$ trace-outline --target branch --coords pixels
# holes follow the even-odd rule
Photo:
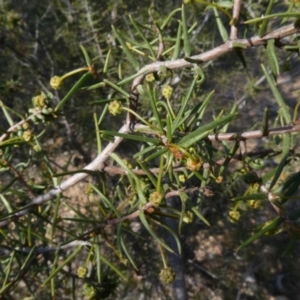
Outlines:
[[[56,251],[63,250],[67,250],[71,248],[79,246],[79,245],[84,246],[91,246],[91,243],[83,240],[91,238],[95,233],[106,228],[124,221],[125,220],[132,220],[138,217],[141,210],[152,212],[154,211],[155,205],[150,201],[137,210],[127,215],[113,219],[106,220],[91,229],[86,231],[77,239],[63,245],[55,247],[46,247],[48,248],[40,247],[35,249],[32,253],[39,254],[43,254]],[[169,192],[165,194],[165,198],[167,199],[175,196],[179,196],[180,192],[190,193],[201,192],[208,197],[210,197],[214,194],[208,188],[204,187],[204,188],[195,187],[193,188],[183,189]],[[21,252],[28,253],[32,251],[32,248],[28,247],[15,247],[17,248],[10,249],[4,248],[0,248],[0,254],[10,255],[12,251],[16,251]]]
[[[213,49],[208,51],[191,57],[192,60],[200,61],[205,62],[212,60],[222,56],[234,50],[235,49],[234,45],[239,43],[239,47],[243,46],[245,49],[262,45],[265,45],[269,39],[281,39],[297,33],[299,29],[295,27],[293,23],[275,30],[262,37],[257,36],[247,39],[237,39],[233,41],[229,41]],[[161,61],[152,63],[144,67],[138,72],[142,74],[134,79],[131,90],[136,91],[137,86],[142,83],[145,76],[150,73],[154,73],[159,71],[161,66],[165,67],[172,70],[177,69],[193,66],[195,64],[183,59],[179,59],[171,61]]]
[[[269,39],[280,39],[294,34],[298,32],[298,28],[295,28],[294,23],[275,30],[262,37],[257,36],[247,39],[238,39],[234,41],[228,41],[220,46],[201,54],[196,55],[191,57],[192,59],[204,62],[212,60],[224,55],[234,50],[234,44],[238,43],[246,48],[253,47],[266,44]],[[88,176],[88,173],[78,173],[63,182],[58,186],[54,188],[45,194],[35,198],[24,208],[17,212],[10,215],[2,221],[0,223],[0,227],[5,226],[10,223],[12,217],[20,217],[25,215],[31,210],[33,206],[40,205],[53,199],[60,194]],[[178,69],[194,65],[184,59],[176,59],[178,60],[159,62],[155,62],[145,66],[139,71],[140,75],[134,79],[131,88],[132,93],[138,93],[136,88],[140,84],[148,73],[158,72],[161,66],[164,66],[169,69]],[[120,137],[116,137],[115,140],[107,145],[103,152],[98,155],[95,160],[85,167],[84,170],[93,171],[100,170],[110,155],[124,139]],[[269,130],[269,135],[280,134],[290,132],[296,132],[300,131],[300,125],[282,127],[281,132]],[[208,137],[217,140],[225,139],[232,140],[236,139],[235,134],[224,133],[224,134],[211,135]],[[239,136],[245,139],[246,138],[255,138],[263,136],[261,130],[251,132],[250,137],[245,132]],[[129,120],[128,113],[126,124],[121,127],[118,133],[129,133]],[[3,139],[7,138],[10,133],[11,132],[15,131],[16,127],[12,128],[2,136]]]
[[[234,0],[233,9],[233,19],[231,21],[231,25],[230,40],[233,41],[237,39],[238,28],[237,27],[239,16],[241,4],[241,0]]]
[[[287,126],[270,129],[265,133],[261,130],[250,131],[241,133],[220,133],[216,134],[208,135],[208,139],[211,141],[220,141],[229,140],[250,139],[261,138],[266,136],[270,136],[283,134],[290,133],[300,132],[300,124],[293,124]]]
[[[11,222],[11,217],[19,217],[23,216],[28,213],[29,213],[33,206],[40,205],[51,200],[68,189],[88,176],[88,173],[77,173],[63,182],[58,186],[54,188],[45,194],[35,198],[24,208],[17,212],[12,214],[7,218],[0,222],[0,227],[5,226]],[[105,162],[109,157],[112,152],[116,149],[121,142],[122,142],[123,138],[119,137],[115,137],[114,142],[110,142],[100,154],[88,165],[83,169],[89,171],[96,171],[102,168]],[[127,123],[120,128],[119,133],[129,133],[129,127]]]
[[[299,120],[297,120],[290,125],[274,128],[269,129],[266,133],[261,130],[248,131],[240,133],[238,132],[226,133],[222,133],[210,134],[206,137],[211,141],[221,141],[238,140],[255,139],[264,137],[269,136],[291,133],[300,132],[300,124]],[[149,127],[141,124],[136,124],[134,129],[138,129],[139,132],[149,133]]]

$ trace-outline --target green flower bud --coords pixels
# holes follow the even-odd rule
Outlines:
[[[94,286],[93,288],[93,286],[86,283],[85,285],[84,283],[83,290],[83,294],[89,299],[93,299],[96,295],[96,290]]]

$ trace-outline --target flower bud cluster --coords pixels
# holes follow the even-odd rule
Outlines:
[[[114,116],[119,115],[117,114],[121,114],[122,110],[122,103],[120,101],[116,100],[115,100],[111,102],[110,103],[108,107],[109,112]]]
[[[169,267],[166,267],[160,271],[159,277],[163,284],[169,284],[173,282],[175,280],[176,274],[173,268]]]

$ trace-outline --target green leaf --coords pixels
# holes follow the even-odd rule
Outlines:
[[[217,2],[217,5],[220,7],[227,8],[231,9],[233,6],[233,1],[221,1]]]
[[[168,148],[165,147],[161,149],[144,159],[144,162],[148,162],[162,155],[168,151]]]
[[[182,252],[181,244],[180,240],[178,236],[171,228],[164,224],[155,220],[156,223],[159,223],[159,226],[163,227],[166,231],[168,231],[170,235],[172,235],[177,245],[178,252],[179,256]],[[172,251],[173,253],[175,252],[173,251]]]
[[[157,105],[156,90],[157,89],[153,88],[153,92],[151,89],[149,85],[147,85],[147,89],[146,89],[151,106],[153,114],[154,114],[155,119],[157,122],[159,128],[163,133],[163,127],[160,116],[157,109]]]
[[[80,246],[76,248],[76,250],[63,261],[56,269],[55,268],[43,283],[42,286],[43,287],[56,275],[68,264],[78,255],[81,250],[82,250],[83,246],[80,245]],[[57,252],[57,257],[59,256]],[[52,265],[55,266],[55,264]]]
[[[231,199],[234,202],[242,201],[257,200],[267,200],[267,197],[265,193],[256,193],[254,194],[243,195],[241,196],[235,197]]]
[[[128,277],[123,274],[121,270],[120,270],[114,265],[104,256],[99,252],[99,254],[98,254],[100,259],[107,265],[120,277],[125,281],[128,281]]]
[[[108,70],[109,66],[110,59],[111,55],[111,50],[109,50],[106,56],[105,63],[103,69],[103,74],[106,74]]]
[[[161,30],[163,30],[167,24],[168,24],[171,19],[176,13],[181,12],[181,8],[177,8],[171,12],[168,16],[169,17],[165,18],[163,25],[161,26]]]
[[[240,48],[236,48],[235,51],[235,52],[242,64],[245,70],[246,68],[247,70],[247,63],[242,50]]]
[[[224,43],[228,41],[228,34],[226,29],[219,15],[218,9],[215,7],[213,7],[213,9],[215,17],[220,34]]]
[[[279,13],[273,14],[266,16],[252,19],[244,22],[244,24],[252,24],[261,22],[265,20],[269,20],[270,19],[279,17],[280,18],[293,17],[298,18],[300,17],[300,13],[295,12],[291,13],[289,12],[285,12],[287,13]]]
[[[129,15],[130,22],[132,23],[135,29],[138,33],[142,39],[145,43],[152,56],[153,60],[154,60],[156,56],[153,50],[151,45],[149,43],[146,37],[140,29],[137,23],[132,17],[133,16]]]
[[[149,152],[154,150],[158,148],[157,147],[156,145],[152,145],[148,147],[143,149],[135,154],[134,153],[133,158],[139,158],[139,160],[143,160],[142,156]]]
[[[260,27],[259,34],[260,38],[261,37],[265,34],[269,19],[265,19],[262,23]],[[270,15],[272,8],[273,8],[274,0],[270,0],[268,4],[268,6],[265,14],[263,15],[267,16]]]
[[[151,227],[146,218],[144,210],[140,210],[140,212],[139,216],[142,223],[148,232],[152,235],[156,242],[160,243],[163,247],[169,251],[169,252],[174,253],[174,251],[159,237],[158,236],[155,232]]]
[[[269,125],[269,109],[270,108],[266,107],[265,106],[264,111],[262,125],[262,135],[265,136],[268,134],[269,127],[268,123]]]
[[[283,116],[284,119],[286,124],[291,124],[292,120],[291,115],[290,115],[288,106],[285,103],[278,89],[274,80],[267,71],[264,65],[262,64],[261,66],[268,82],[268,83],[280,109],[279,114]]]
[[[248,48],[247,47],[245,44],[237,42],[233,42],[232,45],[233,48],[244,49]]]
[[[129,261],[136,271],[138,268],[135,263],[133,258],[132,257],[132,256],[128,250],[125,243],[124,242],[122,231],[123,225],[124,224],[120,223],[117,228],[117,240],[119,245],[122,249]]]
[[[203,126],[197,129],[191,133],[182,138],[177,144],[182,147],[184,148],[188,148],[189,147],[195,143],[208,136],[211,132],[213,130],[220,126],[223,126],[228,123],[234,118],[238,115],[234,113],[224,117],[223,117]]]
[[[183,219],[185,215],[186,209],[186,203],[189,198],[189,197],[186,193],[182,192],[179,192],[179,196],[181,200],[181,209],[180,218],[178,226],[178,230],[179,234],[181,234],[183,223]]]
[[[113,212],[116,217],[121,218],[122,216],[120,212],[116,207],[112,201],[105,196],[94,184],[90,183],[95,192],[99,195],[101,200],[104,204],[107,207]]]
[[[147,165],[148,164],[145,164],[138,160],[137,163],[138,161],[138,163],[142,169],[146,174],[148,178],[151,182],[153,185],[154,186],[158,185],[157,184],[157,180],[154,174],[152,174],[150,170]]]
[[[90,67],[92,65],[91,62],[91,61],[87,52],[83,45],[80,45],[80,47],[84,55],[87,66]]]
[[[280,71],[279,64],[275,49],[275,39],[269,39],[267,43],[267,53],[269,64],[273,73],[276,79],[280,74]]]
[[[177,21],[179,22],[177,32],[176,42],[175,44],[173,53],[172,58],[174,60],[178,58],[180,51],[181,42],[182,30],[182,25],[181,21]]]
[[[184,50],[185,56],[189,57],[191,54],[191,45],[190,43],[188,30],[187,23],[185,7],[184,3],[182,6],[182,24],[183,32]]]
[[[195,120],[197,121],[202,120],[205,112],[210,102],[215,91],[213,90],[207,95],[202,103],[203,104],[199,103],[199,107],[200,106],[198,109],[197,106],[195,106],[195,110],[197,108],[196,112],[194,114],[194,109],[192,109],[191,113],[187,115],[189,116],[187,117],[192,116],[187,125],[188,128],[190,128]]]
[[[60,110],[66,103],[74,94],[83,84],[91,75],[91,73],[89,72],[87,73],[85,73],[77,82],[65,96],[58,104],[55,108],[54,111],[56,112]]]
[[[112,82],[106,79],[104,80],[103,81],[103,82],[111,87],[115,90],[117,91],[126,97],[130,98],[128,97],[130,97],[129,93],[118,86]]]
[[[283,143],[282,158],[276,170],[276,172],[270,185],[269,190],[273,189],[272,188],[276,183],[280,176],[283,171],[284,167],[285,167],[286,163],[290,150],[291,138],[290,134],[286,134],[284,135],[283,136]]]
[[[237,251],[241,250],[242,249],[253,242],[257,239],[259,238],[268,232],[272,230],[274,230],[280,226],[280,225],[283,221],[283,219],[279,217],[278,217],[274,219],[269,225],[262,229],[247,240],[238,247]]]
[[[191,209],[198,218],[208,226],[210,227],[211,226],[207,219],[199,212],[198,207],[192,207]]]
[[[136,135],[131,134],[127,134],[116,132],[104,130],[102,130],[98,131],[102,134],[112,136],[117,136],[121,137],[125,139],[135,140],[136,141],[153,144],[156,145],[158,145],[162,142],[158,139],[152,138],[135,134]]]
[[[181,107],[177,115],[175,120],[173,122],[171,131],[172,135],[178,127],[182,124],[182,117],[185,111],[187,105],[191,97],[194,90],[195,85],[197,81],[197,78],[194,78],[190,86],[188,91],[182,101]]]
[[[132,52],[128,47],[125,41],[122,36],[117,29],[116,30],[114,26],[112,26],[113,31],[116,37],[120,43],[124,52],[127,57],[128,61],[132,64],[135,70],[138,71],[139,69],[139,63],[135,56]]]
[[[294,174],[285,181],[283,185],[282,190],[285,191],[284,196],[283,194],[283,199],[287,199],[293,195],[298,189],[300,184],[300,171]]]

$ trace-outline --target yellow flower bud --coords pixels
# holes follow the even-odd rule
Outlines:
[[[32,131],[31,130],[27,130],[23,132],[22,137],[26,142],[28,142],[32,139],[34,135]]]
[[[202,161],[198,158],[191,159],[193,158],[188,158],[186,164],[187,169],[192,171],[196,171],[200,170],[201,166],[202,168],[203,162],[204,161]]]
[[[230,222],[235,223],[239,221],[241,216],[239,211],[232,210],[231,212],[230,210],[228,214]]]
[[[248,206],[254,209],[256,209],[260,207],[261,206],[261,202],[257,200],[249,200],[248,202]]]
[[[34,145],[33,150],[36,152],[40,152],[41,151],[41,147],[38,145]]]
[[[169,267],[166,267],[160,271],[159,277],[163,284],[169,284],[173,282],[175,280],[176,274],[173,268]]]
[[[53,76],[55,77],[52,77],[50,81],[50,85],[52,88],[57,90],[58,88],[59,90],[62,84],[63,79],[62,78],[58,76]]]
[[[147,82],[153,82],[155,79],[154,75],[152,74],[154,73],[149,73],[151,74],[147,74],[145,79],[146,79]]]
[[[129,49],[133,49],[133,47],[131,43],[127,42],[126,43],[126,44]]]
[[[77,274],[79,278],[86,278],[88,271],[89,270],[85,267],[79,267],[77,270]]]
[[[215,182],[219,184],[223,182],[223,176],[218,176],[215,180]]]
[[[180,174],[182,175],[179,175],[178,179],[180,180],[178,181],[184,183],[186,180],[186,176],[184,174]]]
[[[163,87],[162,91],[162,95],[168,100],[170,99],[173,93],[173,88],[171,86],[167,85]]]
[[[183,222],[187,224],[188,224],[192,223],[194,218],[194,214],[190,211],[188,211],[184,214],[183,218]]]
[[[108,109],[111,114],[115,116],[119,114],[121,114],[122,110],[122,103],[119,101],[115,100],[113,101],[109,104]]]
[[[40,108],[44,107],[47,103],[46,97],[45,94],[42,93],[42,94],[32,98],[32,100],[34,107],[40,107]]]
[[[155,206],[158,206],[162,204],[163,200],[163,195],[160,193],[156,191],[152,193],[151,193],[149,197],[149,201]]]
[[[87,283],[85,283],[83,287],[83,294],[88,298],[86,299],[91,299],[95,298],[96,294],[96,288],[91,285]]]
[[[94,190],[91,184],[89,182],[85,187],[85,193],[89,195],[93,193]]]
[[[22,125],[23,130],[28,130],[30,126],[28,122],[24,122]]]

